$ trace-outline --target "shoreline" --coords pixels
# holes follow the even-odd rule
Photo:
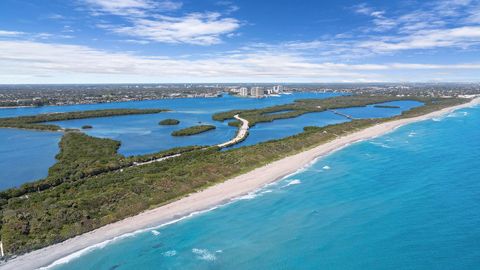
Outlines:
[[[104,246],[112,241],[126,237],[135,233],[170,224],[193,215],[213,209],[251,192],[261,188],[268,184],[295,173],[318,159],[354,143],[374,138],[390,132],[402,126],[412,123],[426,120],[447,114],[456,110],[480,104],[480,98],[475,98],[470,102],[415,117],[389,121],[343,136],[305,151],[276,161],[259,168],[196,192],[164,205],[143,212],[136,215],[83,234],[67,240],[20,256],[10,260],[0,266],[1,269],[33,269],[60,264],[80,255],[85,251]]]

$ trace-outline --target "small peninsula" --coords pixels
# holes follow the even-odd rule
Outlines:
[[[82,111],[59,113],[37,114],[39,115],[2,118],[0,120],[0,128],[13,128],[48,131],[62,131],[63,129],[57,125],[51,124],[45,124],[45,122],[62,121],[67,120],[82,119],[103,117],[107,117],[142,114],[153,114],[168,111],[167,109],[108,109],[104,110],[98,110]]]

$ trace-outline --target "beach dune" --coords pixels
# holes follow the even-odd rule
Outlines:
[[[133,232],[161,225],[178,219],[199,211],[206,210],[229,201],[234,198],[244,195],[265,185],[293,173],[306,166],[316,159],[353,143],[382,135],[404,125],[415,122],[437,117],[455,110],[479,104],[480,97],[466,104],[452,107],[417,117],[397,120],[382,123],[336,139],[301,153],[290,156],[231,179],[163,206],[143,212],[137,215],[105,226],[62,242],[15,258],[0,266],[1,269],[35,269],[68,260],[67,256],[72,257],[77,256],[83,251],[96,245],[102,245],[111,240]]]

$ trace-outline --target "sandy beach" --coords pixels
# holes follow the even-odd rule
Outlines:
[[[0,269],[36,269],[56,263],[60,263],[78,255],[85,250],[104,245],[109,241],[119,238],[137,231],[159,226],[159,225],[171,222],[199,211],[207,210],[258,189],[287,175],[291,174],[308,165],[317,158],[326,155],[353,143],[373,138],[392,131],[401,126],[411,123],[438,117],[458,109],[474,106],[480,103],[480,98],[477,98],[468,103],[448,108],[418,117],[397,120],[384,123],[347,135],[298,154],[279,160],[196,193],[191,194],[178,200],[163,206],[143,212],[137,215],[105,226],[62,242],[15,258],[0,266]]]

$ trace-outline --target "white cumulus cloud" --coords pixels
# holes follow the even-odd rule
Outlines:
[[[347,82],[358,81],[385,81],[391,79],[387,73],[391,73],[415,70],[431,70],[446,71],[469,70],[476,71],[480,70],[480,63],[453,64],[449,65],[407,63],[373,64],[359,64],[316,62],[304,57],[280,52],[247,52],[228,55],[219,55],[201,59],[189,59],[154,56],[141,56],[130,53],[109,52],[79,45],[55,44],[30,41],[0,41],[0,83],[22,82],[26,83],[37,82],[67,82],[71,83],[114,82],[199,82],[214,81],[218,82],[233,81],[307,81],[311,82],[328,81]],[[419,81],[424,81],[426,77],[419,77]]]

